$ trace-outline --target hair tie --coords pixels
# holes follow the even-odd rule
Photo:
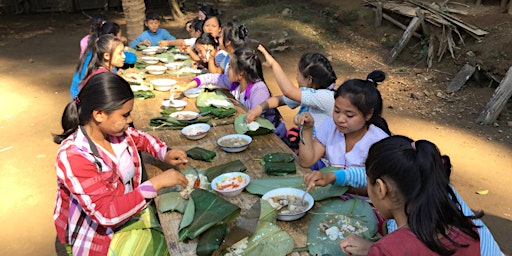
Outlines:
[[[412,149],[416,151],[416,148],[415,141],[412,141],[411,144]]]
[[[373,79],[369,78],[367,80],[373,83],[375,83]]]
[[[76,96],[73,98],[73,102],[77,105],[81,104],[80,103],[80,101],[78,97],[78,96]]]

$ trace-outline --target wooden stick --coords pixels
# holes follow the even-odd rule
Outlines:
[[[425,17],[423,12],[422,12],[420,8],[416,8],[416,10],[415,11],[417,16],[420,20],[422,29],[424,36],[428,37],[430,34],[430,27],[428,27],[425,21]]]
[[[383,12],[382,17],[385,19],[389,21],[400,28],[402,28],[404,30],[408,29],[407,28],[407,27],[395,19]],[[413,32],[413,36],[417,38],[422,38],[422,37],[419,33]]]
[[[383,15],[382,8],[382,2],[377,2],[376,5],[375,23],[375,28],[379,27],[382,23],[382,13]]]
[[[392,50],[390,54],[386,60],[386,63],[389,64],[393,62],[399,54],[405,47],[409,41],[413,34],[420,24],[420,20],[418,17],[414,17],[409,24],[409,25],[404,33],[402,37]]]

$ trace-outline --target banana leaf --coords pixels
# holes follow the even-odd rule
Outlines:
[[[374,213],[372,208],[368,202],[356,198],[346,201],[335,199],[326,203],[314,212],[309,225],[307,236],[307,242],[310,254],[315,255],[345,255],[341,250],[339,246],[340,240],[351,234],[357,234],[367,239],[374,240],[377,234],[378,227],[378,221]],[[326,224],[329,228],[333,227],[332,237],[328,236],[325,231],[319,228],[321,224]]]
[[[154,98],[155,96],[155,94],[149,90],[145,91],[135,91],[134,93],[134,97],[137,99],[141,99]]]
[[[232,116],[237,113],[237,110],[233,108],[220,108],[212,106],[208,106],[210,107],[198,107],[199,110],[203,116],[208,115],[210,115],[214,117],[215,118],[226,118]]]
[[[292,177],[285,177],[265,178],[261,178],[256,180],[252,180],[246,188],[246,191],[252,194],[262,195],[271,190],[284,187],[291,187],[300,189],[305,190],[306,188],[302,176],[294,176]],[[329,198],[343,195],[348,189],[348,187],[328,185],[324,187],[317,186],[313,190],[309,192],[316,201],[320,201]]]
[[[208,191],[200,189],[197,189],[191,192],[189,202],[184,212],[178,233],[179,237],[179,241],[184,241],[188,239],[193,239],[203,233],[214,225],[227,222],[237,216],[240,211],[239,207],[223,199]]]
[[[252,235],[256,229],[260,217],[261,209],[261,200],[257,200],[252,206],[249,210],[239,216],[235,225],[229,229],[229,234],[225,238],[221,245],[214,251],[213,256],[216,256],[227,248],[228,248],[245,238]]]
[[[196,100],[196,105],[198,108],[205,107],[214,106],[218,108],[234,108],[234,104],[229,100],[225,94],[219,91],[215,91],[211,92],[206,90],[203,90],[199,95]]]
[[[207,180],[211,181],[216,177],[224,173],[231,172],[244,172],[248,169],[247,168],[239,159],[226,163],[210,167],[209,168],[205,170],[205,176],[209,179]]]
[[[212,162],[216,155],[216,152],[204,149],[204,148],[199,147],[195,147],[186,151],[187,156],[190,157],[195,160],[199,160],[203,161]]]
[[[238,243],[236,245],[244,244],[245,248],[241,248],[237,250],[238,254],[237,255],[251,256],[274,255],[286,255],[292,252],[294,247],[294,240],[288,233],[280,229],[278,225],[276,225],[277,213],[266,200],[260,200],[261,206],[261,211],[259,221],[254,234]],[[233,250],[234,246],[229,249]]]
[[[227,232],[227,223],[221,223],[223,224],[213,226],[200,236],[197,246],[196,251],[197,256],[210,256],[220,245],[223,241],[226,236]]]
[[[182,213],[184,213],[188,200],[185,200],[182,195],[178,192],[169,192],[159,196],[157,199],[157,208],[160,213],[166,212],[169,211],[176,211]]]
[[[268,134],[272,132],[275,128],[273,124],[268,120],[264,118],[260,117],[259,117],[255,120],[259,125],[259,127],[255,130],[251,130],[247,125],[245,119],[246,121],[246,114],[240,114],[235,118],[234,127],[236,132],[240,134],[246,134],[252,136]]]
[[[260,159],[260,163],[263,165],[264,165],[269,162],[273,162],[284,163],[293,162],[295,159],[294,154],[290,153],[287,153],[277,152],[275,153],[270,153],[266,154]]]

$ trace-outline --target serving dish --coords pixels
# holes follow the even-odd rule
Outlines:
[[[198,123],[196,124],[188,125],[181,130],[181,132],[187,139],[194,140],[198,140],[206,136],[208,132],[210,129],[210,125],[209,125],[205,123]]]
[[[280,188],[271,190],[266,193],[262,196],[262,199],[267,200],[277,211],[278,215],[277,220],[290,221],[296,220],[302,217],[312,208],[314,204],[314,200],[312,196],[308,193],[306,194],[305,199],[305,203],[303,206],[301,200],[303,195],[306,191],[290,187],[285,188]]]
[[[152,84],[153,84],[155,90],[162,91],[169,91],[177,82],[176,80],[172,79],[154,79],[149,82]]]
[[[225,151],[228,152],[240,152],[244,150],[249,146],[253,139],[249,136],[244,134],[230,134],[222,137],[217,140],[217,145]]]
[[[233,197],[239,195],[250,182],[250,176],[244,173],[240,172],[229,172],[220,175],[213,179],[211,183],[212,189],[217,192],[218,192],[227,197]]]

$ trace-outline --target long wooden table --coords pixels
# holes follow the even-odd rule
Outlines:
[[[198,169],[202,169],[240,159],[247,168],[246,172],[252,180],[268,176],[259,162],[260,158],[266,153],[283,152],[293,153],[275,134],[262,135],[253,137],[253,141],[245,151],[238,153],[228,153],[216,146],[216,140],[225,135],[235,133],[234,126],[230,124],[224,125],[215,125],[226,120],[211,120],[211,128],[206,137],[196,141],[189,140],[182,136],[179,129],[157,130],[149,125],[149,119],[161,116],[161,102],[169,97],[169,92],[154,91],[156,98],[137,100],[131,114],[136,128],[147,131],[151,134],[159,138],[172,148],[178,148],[186,150],[196,146],[215,151],[217,155],[212,162],[206,162],[189,159],[189,163]],[[178,242],[178,230],[182,215],[176,212],[159,213],[160,220],[168,245],[170,255],[196,255],[195,251],[197,243],[197,238],[186,243]],[[296,248],[306,247],[306,236],[310,217],[307,213],[303,218],[290,222],[278,221],[278,225],[293,237]],[[243,212],[251,207],[260,197],[243,191],[241,195],[233,198],[224,198],[228,201],[240,207]],[[149,163],[145,165],[149,178],[162,171]],[[182,98],[189,103],[183,110],[198,111],[195,105],[195,99]],[[194,76],[174,78],[180,83],[188,83]],[[302,175],[310,169],[301,168],[296,159],[297,175]],[[238,111],[237,115],[246,112],[242,105],[234,105]],[[157,78],[168,77],[163,75],[161,76],[148,76],[146,80]],[[296,253],[292,255],[310,255],[306,252]],[[236,115],[229,119],[234,119]],[[158,204],[158,197],[156,203]]]

